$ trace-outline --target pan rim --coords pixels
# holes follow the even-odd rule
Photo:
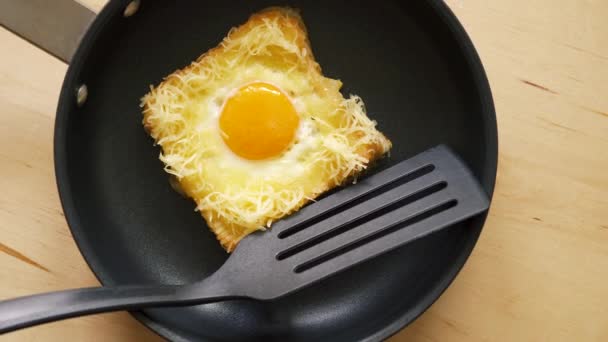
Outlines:
[[[93,45],[96,37],[111,18],[121,11],[126,1],[121,0],[109,2],[97,16],[85,34],[69,66],[64,79],[58,103],[54,134],[54,162],[57,187],[65,217],[77,247],[91,270],[101,284],[112,284],[111,278],[95,255],[86,251],[92,250],[84,235],[72,194],[67,165],[66,136],[68,129],[68,116],[73,107],[75,90],[70,85],[79,84],[77,76]],[[484,120],[486,147],[485,164],[488,168],[488,174],[492,176],[486,181],[489,191],[488,196],[492,201],[495,185],[498,160],[498,139],[496,113],[490,85],[482,62],[469,36],[462,25],[449,7],[441,0],[426,0],[427,4],[431,7],[445,25],[458,45],[466,61],[478,94]],[[361,341],[373,341],[385,339],[395,334],[407,326],[426,311],[443,293],[455,279],[468,259],[479,238],[487,217],[487,212],[481,218],[481,227],[472,239],[468,240],[461,255],[443,275],[434,288],[412,309],[402,314],[383,328],[368,336],[362,338]],[[184,341],[188,340],[184,333],[158,323],[143,312],[129,312],[141,323],[160,336],[173,341]]]

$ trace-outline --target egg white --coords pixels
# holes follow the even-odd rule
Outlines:
[[[234,73],[239,76],[227,85],[217,88],[213,93],[198,104],[199,119],[198,130],[204,137],[206,144],[213,147],[216,164],[219,169],[233,172],[239,170],[245,172],[258,179],[267,180],[280,178],[288,174],[292,177],[306,172],[308,166],[305,162],[306,156],[313,151],[318,150],[322,140],[317,124],[312,118],[306,105],[307,97],[299,95],[299,91],[308,86],[288,78],[282,73],[266,69],[248,68],[244,73]],[[255,82],[262,82],[270,84],[278,88],[291,102],[299,116],[299,122],[294,139],[290,147],[277,156],[261,160],[250,160],[237,155],[229,148],[222,137],[219,122],[226,101],[245,85]],[[265,78],[257,78],[262,75]]]

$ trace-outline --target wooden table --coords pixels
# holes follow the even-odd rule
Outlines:
[[[396,341],[608,341],[608,1],[598,0],[447,0],[449,4],[469,32],[485,64],[495,97],[498,119],[500,148],[499,169],[496,192],[488,221],[474,253],[451,287],[421,318],[390,340]],[[46,291],[98,284],[75,246],[62,213],[55,185],[52,156],[53,122],[57,100],[66,65],[0,27],[0,272],[0,299]],[[30,329],[1,337],[3,341],[89,341],[101,339],[111,341],[155,341],[160,339],[124,312],[68,320]],[[82,0],[86,5],[97,11],[104,5],[104,0]]]

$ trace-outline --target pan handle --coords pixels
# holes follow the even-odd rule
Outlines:
[[[74,0],[0,0],[0,26],[4,27],[65,62],[69,63],[81,39],[97,14]]]

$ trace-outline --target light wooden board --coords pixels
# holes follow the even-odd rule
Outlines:
[[[471,36],[486,67],[495,98],[498,115],[500,151],[497,187],[489,218],[474,253],[451,287],[421,318],[392,338],[393,342],[426,341],[608,341],[608,19],[608,1],[598,0],[512,0],[447,0]],[[0,176],[0,299],[44,291],[98,284],[76,248],[62,214],[54,180],[52,153],[53,121],[60,87],[66,68],[64,64],[3,29],[0,30]],[[102,340],[117,341],[156,341],[160,339],[125,313],[114,313],[69,320],[29,329],[1,337],[2,341],[27,341]],[[106,0],[80,0],[95,11],[99,10]]]

